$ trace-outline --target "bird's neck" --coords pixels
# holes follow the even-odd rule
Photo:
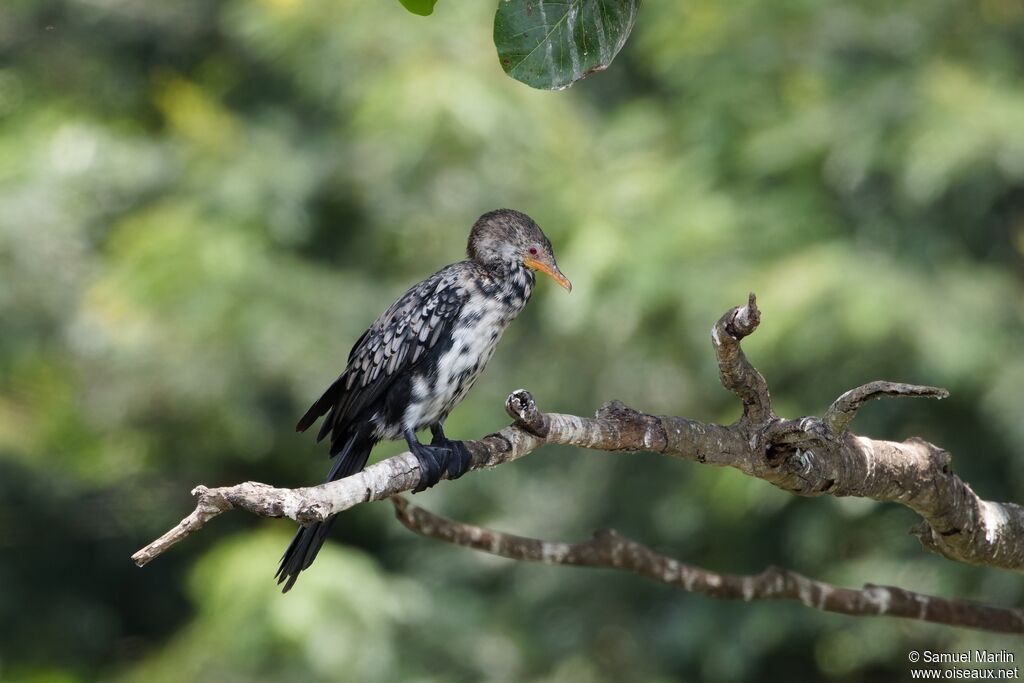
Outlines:
[[[522,306],[530,299],[535,282],[535,274],[533,270],[517,262],[501,261],[495,261],[485,265],[484,267],[496,287],[501,289],[507,301],[518,300]]]
[[[530,299],[535,282],[535,272],[531,269],[521,265],[518,265],[512,269],[509,284],[510,288],[514,290],[516,294],[521,296],[523,301],[523,305]]]

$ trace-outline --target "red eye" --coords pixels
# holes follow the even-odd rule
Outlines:
[[[536,256],[538,253],[538,249],[535,247],[530,247],[528,251],[530,255]]]

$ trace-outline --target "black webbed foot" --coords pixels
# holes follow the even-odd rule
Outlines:
[[[452,451],[446,446],[440,445],[436,438],[430,446],[419,443],[411,429],[404,434],[411,453],[417,458],[420,470],[420,479],[418,485],[413,489],[413,493],[421,492],[433,486],[439,482],[443,473],[448,471],[452,457]]]
[[[448,468],[451,457],[451,450],[440,446],[428,446],[419,444],[411,448],[419,463],[420,471],[420,480],[417,486],[413,489],[413,493],[418,493],[432,487],[439,482],[443,474]]]
[[[450,450],[451,456],[445,469],[450,479],[457,479],[467,472],[471,466],[472,457],[464,442],[448,439],[444,433],[442,425],[438,423],[430,426],[432,437],[431,445],[443,447]]]
[[[430,445],[420,444],[411,430],[406,431],[405,437],[410,450],[417,458],[420,469],[420,481],[412,493],[418,493],[436,485],[440,480],[443,474],[447,474],[449,479],[459,478],[469,469],[471,462],[471,455],[463,442],[447,439],[440,425],[431,425],[432,440]]]
[[[447,472],[449,479],[457,479],[467,472],[470,468],[472,457],[468,449],[462,441],[448,440],[446,444],[452,455],[448,463]]]

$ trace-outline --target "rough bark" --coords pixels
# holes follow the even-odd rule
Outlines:
[[[737,575],[721,574],[671,558],[609,529],[596,532],[589,541],[572,543],[520,537],[446,519],[416,506],[400,495],[392,498],[400,523],[420,535],[514,560],[580,567],[598,567],[628,571],[677,588],[719,599],[751,601],[760,600],[794,600],[814,609],[855,616],[890,616],[1005,633],[1024,633],[1024,610],[998,607],[922,594],[895,587],[867,584],[860,590],[839,587],[809,578],[793,571],[772,566],[755,575]]]
[[[529,392],[517,389],[505,402],[514,424],[484,438],[466,443],[473,457],[471,469],[489,468],[523,457],[545,444],[557,443],[610,452],[650,451],[716,466],[729,466],[800,496],[853,496],[905,505],[922,517],[914,532],[926,548],[955,561],[1018,571],[1024,570],[1024,509],[1019,504],[984,501],[951,470],[951,455],[940,447],[915,437],[899,443],[873,439],[849,432],[849,425],[864,402],[885,396],[943,398],[949,394],[943,389],[883,381],[872,382],[842,394],[820,417],[780,418],[773,411],[767,382],[745,357],[739,342],[755,331],[761,320],[753,294],[746,305],[729,310],[714,326],[711,334],[723,385],[739,397],[744,415],[732,425],[708,424],[680,417],[649,415],[613,401],[602,406],[593,418],[541,412]],[[420,477],[416,458],[408,451],[377,463],[352,477],[313,487],[285,490],[253,482],[218,488],[197,487],[192,493],[198,499],[195,511],[164,535],[132,556],[141,567],[227,509],[242,509],[264,517],[288,517],[304,524],[320,521],[361,503],[385,499],[415,488]]]

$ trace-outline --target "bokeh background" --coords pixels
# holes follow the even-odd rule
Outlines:
[[[502,402],[510,389],[529,387],[544,409],[586,414],[613,397],[649,411],[728,423],[740,406],[718,383],[708,330],[723,312],[757,291],[765,320],[744,348],[767,377],[782,415],[818,414],[842,391],[878,377],[946,386],[949,401],[874,403],[856,421],[857,430],[882,439],[921,436],[951,449],[956,469],[986,498],[1024,502],[1024,7],[1018,0],[857,2],[650,0],[613,68],[561,93],[536,92],[502,75],[490,40],[494,1],[442,1],[431,18],[414,17],[392,0],[4,0],[0,5],[0,680],[40,683],[166,681],[528,682],[909,680],[908,650],[1023,649],[1016,639],[893,620],[845,618],[789,604],[725,604],[612,572],[518,564],[416,537],[397,525],[387,504],[360,506],[336,524],[332,542],[290,595],[280,596],[272,578],[293,523],[228,514],[141,571],[128,556],[191,510],[191,486],[257,480],[285,486],[316,483],[329,468],[324,449],[292,425],[338,371],[358,334],[407,286],[461,256],[469,226],[485,210],[507,205],[529,212],[546,229],[575,288],[570,297],[546,281],[509,332],[484,377],[448,423],[452,436],[477,437],[507,424]],[[665,458],[547,448],[521,461],[446,484],[416,498],[429,509],[500,530],[569,541],[608,525],[673,555],[725,572],[754,572],[773,562],[838,584],[887,583],[941,595],[1023,605],[1021,576],[957,564],[924,552],[907,532],[916,517],[904,508],[858,500],[798,499],[741,475]]]

